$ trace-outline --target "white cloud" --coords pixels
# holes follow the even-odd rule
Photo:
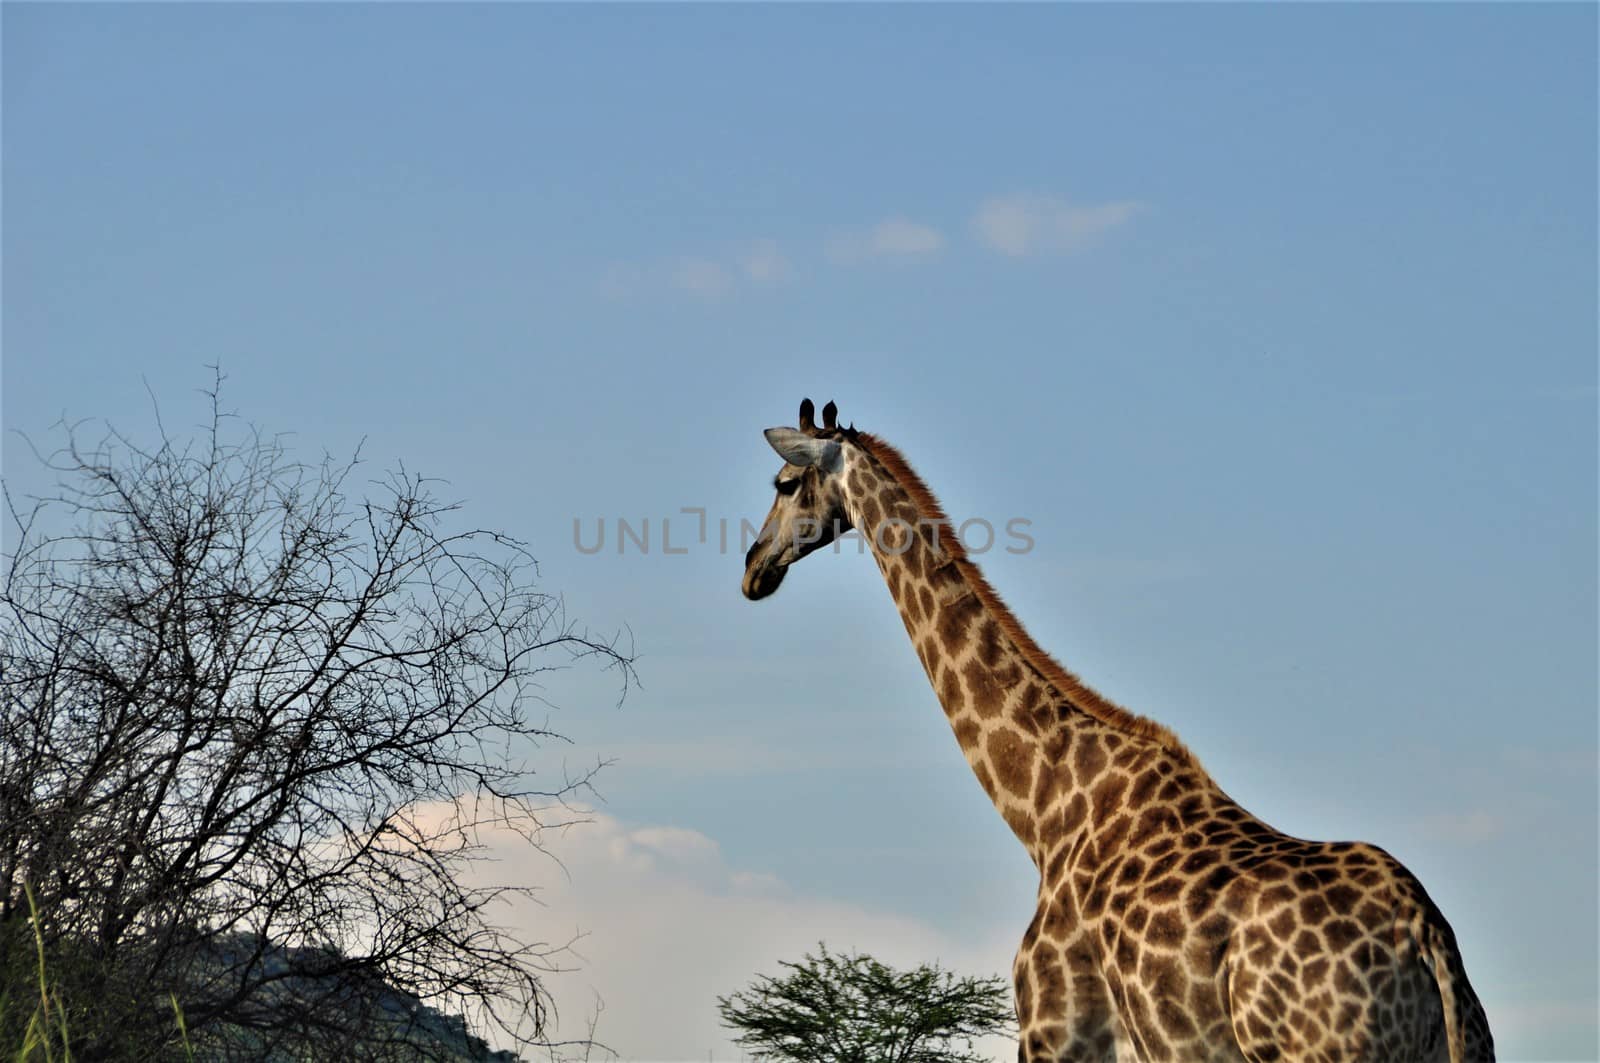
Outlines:
[[[769,776],[773,774],[817,770],[821,753],[814,748],[783,748],[740,737],[719,736],[715,737],[675,740],[671,739],[605,746],[601,751],[607,760],[615,759],[629,770],[667,770],[678,776],[692,776],[697,778]],[[847,762],[854,754],[851,750],[833,756],[829,763]],[[854,755],[856,761],[870,760],[867,754]]]
[[[614,263],[608,269],[602,287],[612,298],[627,298],[667,291],[684,293],[709,302],[719,301],[748,286],[770,286],[786,279],[791,272],[790,265],[775,241],[763,239],[751,243],[740,249],[707,254],[689,255],[647,263]]]
[[[1529,777],[1543,779],[1556,778],[1592,778],[1600,767],[1600,752],[1580,745],[1575,748],[1553,749],[1537,749],[1520,746],[1508,748],[1502,751],[1502,756],[1507,764]]]
[[[1089,205],[1077,205],[1047,196],[1014,195],[988,199],[980,205],[971,223],[979,242],[992,250],[1014,257],[1047,253],[1069,253],[1086,247],[1099,235],[1126,223],[1145,208],[1137,201],[1118,201]]]
[[[1492,1011],[1493,1030],[1497,1041],[1505,1042],[1507,1033],[1527,1038],[1540,1034],[1548,1034],[1554,1029],[1582,1030],[1591,1043],[1600,1022],[1600,1010],[1593,999],[1542,1000],[1501,1004]]]
[[[786,278],[790,271],[789,263],[780,252],[776,243],[771,240],[761,240],[753,244],[738,255],[738,263],[747,279],[757,283],[772,283]]]
[[[935,961],[962,974],[1007,974],[1023,913],[1002,911],[987,936],[959,941],[904,915],[797,893],[771,873],[729,867],[716,841],[697,831],[673,826],[634,827],[601,813],[590,820],[547,839],[548,856],[511,831],[486,833],[481,839],[491,860],[474,872],[484,880],[539,886],[538,899],[515,899],[492,916],[530,940],[565,942],[580,934],[566,971],[546,976],[558,1009],[557,1037],[584,1037],[597,997],[602,1003],[594,1036],[628,1060],[734,1060],[741,1055],[717,1019],[716,998],[746,987],[758,974],[779,972],[778,960],[795,960],[824,940],[832,949],[865,951],[900,967]],[[1015,1059],[1015,1042],[998,1041],[982,1046],[1001,1061]]]
[[[1507,817],[1498,813],[1480,809],[1459,812],[1439,813],[1419,817],[1414,821],[1417,828],[1429,838],[1453,844],[1478,845],[1497,839],[1505,834],[1509,825]]]
[[[894,217],[880,222],[865,230],[836,232],[827,240],[826,249],[827,256],[837,263],[852,264],[870,260],[926,260],[938,254],[946,244],[943,234],[931,226],[899,217]]]
[[[734,282],[733,274],[720,263],[706,258],[686,257],[674,261],[667,270],[667,277],[672,286],[689,293],[706,299],[718,299],[728,294],[732,289]]]
[[[624,262],[612,262],[607,265],[600,281],[600,287],[607,296],[614,299],[623,299],[635,295],[646,287],[649,280],[648,271],[643,267],[636,264]]]

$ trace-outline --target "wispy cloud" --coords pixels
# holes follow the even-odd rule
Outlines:
[[[716,299],[726,296],[734,287],[734,276],[728,268],[714,260],[696,257],[685,257],[674,261],[668,268],[666,276],[673,287],[701,298]]]
[[[1538,749],[1522,746],[1509,747],[1501,752],[1506,764],[1528,777],[1548,780],[1552,778],[1591,779],[1600,771],[1600,750],[1580,745],[1576,747],[1556,749]]]
[[[783,773],[816,770],[825,755],[816,749],[772,746],[748,738],[698,737],[692,739],[648,741],[603,747],[604,756],[626,765],[629,771],[669,771],[677,775],[692,775],[697,778],[767,776]],[[841,763],[847,756],[834,755],[827,760],[831,764]]]
[[[794,264],[773,239],[763,238],[717,250],[684,254],[644,263],[619,263],[611,267],[605,286],[613,296],[628,297],[671,292],[712,304],[744,292],[773,287],[793,278]],[[1011,257],[1074,252],[1085,248],[1103,234],[1128,222],[1146,208],[1138,201],[1126,200],[1081,205],[1048,196],[1019,194],[990,198],[979,205],[970,224],[977,241],[988,249]],[[858,266],[871,263],[931,263],[945,252],[950,240],[938,226],[902,215],[894,215],[863,227],[834,229],[821,244],[824,259],[836,266]]]
[[[1075,204],[1049,196],[1019,195],[989,198],[980,205],[972,221],[973,232],[980,243],[992,250],[1012,257],[1056,253],[1071,253],[1087,247],[1101,235],[1128,222],[1144,209],[1144,205],[1131,199],[1094,204]]]
[[[685,255],[646,263],[616,263],[609,268],[604,286],[613,297],[632,297],[665,291],[686,294],[703,301],[716,302],[736,294],[742,289],[772,286],[787,279],[792,272],[789,261],[774,240],[761,239],[730,250],[708,254]]]
[[[846,230],[833,233],[826,242],[825,251],[830,260],[840,264],[854,264],[871,260],[925,261],[938,255],[946,243],[944,235],[932,226],[900,217],[892,217],[862,230]]]
[[[1543,1034],[1547,1036],[1554,1030],[1582,1031],[1581,1035],[1593,1044],[1596,1033],[1600,1028],[1600,1010],[1593,999],[1560,999],[1519,1000],[1500,1003],[1493,1011],[1494,1032],[1498,1042],[1507,1031],[1526,1037]]]
[[[781,254],[775,240],[758,240],[737,255],[738,265],[747,279],[758,284],[770,284],[786,279],[790,273],[789,261]]]
[[[1509,821],[1505,815],[1484,809],[1475,809],[1456,812],[1438,813],[1419,817],[1414,821],[1417,828],[1428,837],[1448,844],[1479,845],[1495,840],[1507,832]]]

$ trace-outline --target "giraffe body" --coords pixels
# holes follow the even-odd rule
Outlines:
[[[818,429],[809,402],[802,406],[800,429],[769,429],[768,439],[787,461],[776,480],[778,496],[746,563],[744,593],[758,599],[775,591],[790,564],[851,528],[868,542],[924,669],[977,780],[1040,870],[1040,894],[1014,963],[1020,1063],[1159,1061],[1251,1063],[1493,1060],[1488,1021],[1466,978],[1452,931],[1419,882],[1396,859],[1371,844],[1309,842],[1276,832],[1230,799],[1171,732],[1102,698],[1039,649],[970,561],[931,494],[894,448],[871,436],[835,426],[831,403]]]

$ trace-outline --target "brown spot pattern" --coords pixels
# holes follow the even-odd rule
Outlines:
[[[1279,834],[1228,799],[1170,732],[1101,698],[1041,651],[978,573],[944,522],[933,535],[924,523],[901,554],[875,556],[912,641],[976,777],[1041,870],[1040,901],[1015,963],[1020,1063],[1107,1058],[1119,1051],[1151,1060],[1430,1059],[1444,1043],[1443,1005],[1434,977],[1444,980],[1467,1060],[1493,1059],[1490,1030],[1455,949],[1454,936],[1415,878],[1384,851],[1358,843],[1314,843]],[[885,519],[944,521],[936,501],[892,448],[861,434],[816,429],[851,443],[846,477],[854,518],[867,540]]]

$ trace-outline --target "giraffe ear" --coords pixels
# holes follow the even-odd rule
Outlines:
[[[799,430],[785,427],[778,427],[765,430],[765,437],[774,450],[787,462],[798,467],[816,466],[826,471],[836,470],[840,463],[840,446],[836,441],[816,439]]]

